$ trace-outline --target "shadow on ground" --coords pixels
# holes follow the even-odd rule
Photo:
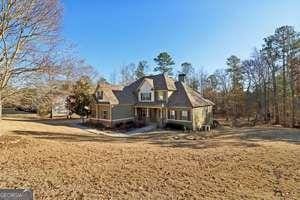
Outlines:
[[[68,134],[48,132],[26,131],[21,131],[17,130],[13,133],[20,136],[29,136],[34,138],[39,139],[53,140],[63,142],[91,142],[114,143],[131,143],[142,142],[150,144],[157,145],[162,147],[181,148],[202,149],[220,147],[226,146],[237,147],[256,147],[260,145],[254,142],[234,141],[230,141],[214,139],[205,139],[190,135],[182,135],[178,136],[173,134],[159,134],[159,133],[148,136],[139,136],[127,138],[116,138],[107,136],[93,135],[86,135]]]
[[[239,139],[243,141],[247,141],[254,142],[263,141],[282,142],[286,142],[296,144],[300,144],[300,129],[285,128],[277,127],[264,127],[256,128],[258,127],[254,127],[252,128],[246,128],[234,129],[230,131],[225,132],[218,137],[216,138],[233,139]]]
[[[94,142],[117,143],[127,143],[142,142],[157,145],[164,147],[181,148],[187,148],[198,149],[213,148],[223,146],[228,146],[232,147],[236,146],[249,147],[255,147],[260,146],[259,142],[277,142],[277,141],[290,143],[300,145],[300,130],[296,129],[276,127],[252,127],[250,128],[244,128],[220,130],[214,130],[212,134],[206,135],[202,133],[185,133],[174,131],[159,131],[137,136],[125,138],[120,138],[88,133],[77,134],[39,131],[28,131],[16,130],[12,132],[17,135],[28,136],[38,139],[42,139],[53,140],[63,142]],[[76,127],[74,125],[81,120],[37,120],[7,119],[5,120],[18,121],[26,121],[56,126]]]
[[[2,119],[6,121],[17,122],[31,122],[43,124],[47,125],[58,126],[63,126],[72,127],[77,123],[81,123],[81,119],[77,118],[69,119],[64,118],[50,119],[46,119],[40,118],[42,119],[34,118],[35,119],[29,118],[14,118],[6,117]]]

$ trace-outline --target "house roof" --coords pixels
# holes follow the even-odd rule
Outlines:
[[[163,90],[174,91],[171,95],[168,100],[167,107],[196,107],[214,105],[214,103],[202,97],[201,94],[189,87],[185,83],[178,81],[176,81],[164,74],[160,74],[156,75],[146,76],[132,83],[127,86],[117,86],[113,85],[103,84],[98,85],[97,89],[100,88],[103,92],[103,99],[99,102],[108,102],[111,104],[130,104],[139,106],[144,105],[161,105],[161,102],[142,103],[137,101],[138,90],[145,81],[149,82],[153,86],[154,90]]]
[[[100,83],[102,84],[98,84],[96,91],[97,91],[100,87],[102,92],[103,90],[103,99],[98,101],[101,102],[107,102],[111,104],[117,104],[121,103],[115,94],[116,92],[120,92],[122,91],[124,87],[119,85],[112,85],[105,83]]]
[[[176,90],[175,84],[174,83],[175,81],[171,78],[165,74],[158,74],[156,75],[152,75],[141,78],[143,81],[140,82],[140,87],[144,80],[147,81],[149,81],[153,86],[155,90]]]
[[[202,95],[198,92],[194,90],[188,86],[184,83],[179,81],[175,82],[175,83],[177,90],[173,92],[171,96],[169,97],[167,106],[170,107],[193,107],[210,106],[214,105],[214,103],[202,97]]]
[[[148,82],[151,87],[154,88],[154,83],[153,79],[147,78],[143,78],[143,80],[140,84],[138,88],[139,89],[140,89],[142,85],[146,82]]]
[[[189,96],[188,96],[183,83],[178,81],[175,84],[177,90],[172,93],[168,99],[168,103],[167,106],[170,107],[192,107],[192,105],[189,99]]]
[[[211,101],[209,100],[204,98],[198,91],[194,90],[193,89],[189,87],[185,84],[181,82],[184,86],[184,88],[192,105],[192,107],[210,106],[216,105]]]

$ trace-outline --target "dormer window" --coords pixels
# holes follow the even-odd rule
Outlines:
[[[147,93],[143,92],[144,93],[140,93],[141,102],[142,101],[151,101],[151,93]]]
[[[96,99],[99,100],[103,100],[103,91],[97,91],[96,94]]]

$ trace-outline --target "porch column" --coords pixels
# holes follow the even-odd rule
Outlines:
[[[134,110],[134,114],[136,118],[137,116],[137,108],[135,106]]]
[[[146,122],[147,124],[150,120],[149,108],[146,108]]]
[[[160,116],[159,123],[159,127],[162,128],[163,126],[164,121],[163,116],[163,108],[158,109],[160,110]]]
[[[163,109],[161,107],[160,112],[160,118],[162,121],[163,113],[162,115]]]
[[[165,112],[165,118],[167,122],[168,116],[168,109],[166,107]]]
[[[95,118],[98,119],[98,113],[99,111],[98,104],[96,104],[96,114]]]

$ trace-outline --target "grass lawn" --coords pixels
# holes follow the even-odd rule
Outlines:
[[[67,121],[36,121],[12,119],[5,119],[0,122],[0,188],[32,188],[36,199],[197,199],[300,199],[300,130],[272,127],[245,128],[230,130],[220,130],[213,132],[215,136],[205,137],[198,134],[186,134],[170,131],[150,134],[127,138],[114,138],[106,136],[95,135],[74,127]]]

